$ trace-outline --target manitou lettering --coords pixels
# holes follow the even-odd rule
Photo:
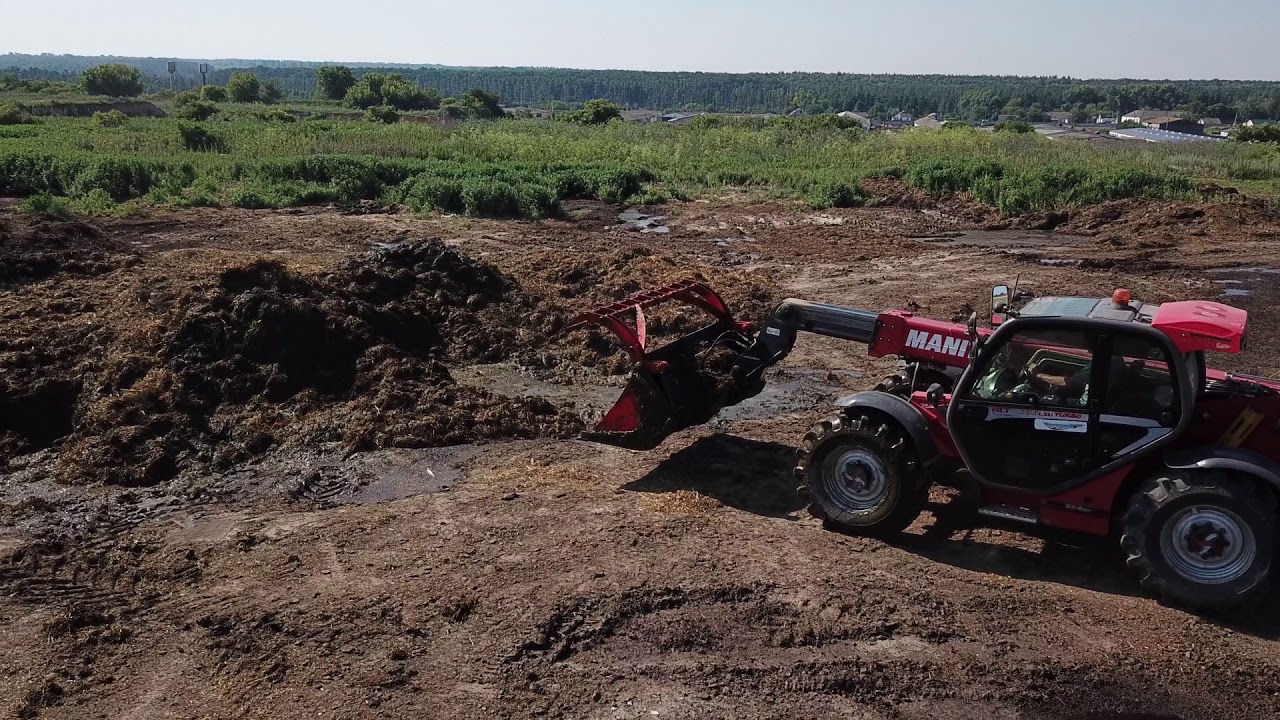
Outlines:
[[[956,357],[963,357],[967,355],[970,343],[968,339],[949,336],[917,330],[909,330],[906,346],[931,352],[950,355]]]

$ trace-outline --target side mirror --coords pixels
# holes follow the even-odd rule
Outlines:
[[[933,383],[928,388],[926,392],[926,398],[930,405],[935,408],[940,407],[945,397],[945,394],[942,385],[938,383]]]
[[[997,285],[992,289],[991,304],[991,310],[993,314],[1002,313],[1007,310],[1010,300],[1010,288],[1006,285]]]

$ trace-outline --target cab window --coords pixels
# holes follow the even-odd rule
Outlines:
[[[1026,404],[1036,406],[1081,409],[1089,404],[1089,385],[1094,349],[1094,336],[1082,331],[1047,329],[1025,330],[1009,338],[985,366],[979,368],[979,378],[973,387],[972,395],[975,399],[1004,403]]]

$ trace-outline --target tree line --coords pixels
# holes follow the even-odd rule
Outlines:
[[[1083,80],[1061,77],[915,75],[874,75],[839,73],[714,73],[514,68],[387,67],[343,67],[354,83],[367,76],[395,76],[424,90],[430,88],[439,98],[458,97],[479,88],[515,104],[545,104],[556,100],[579,106],[591,99],[603,98],[622,106],[669,110],[736,112],[785,112],[798,107],[813,113],[852,110],[886,118],[901,110],[917,115],[936,112],[946,117],[977,120],[1004,115],[1039,121],[1050,111],[1068,111],[1079,121],[1095,115],[1113,116],[1139,108],[1171,109],[1223,120],[1261,118],[1280,119],[1280,82],[1205,80],[1165,81],[1131,80]],[[341,66],[283,64],[250,69],[263,82],[272,82],[286,97],[312,97],[325,76]],[[21,79],[72,80],[76,73],[61,69],[13,69],[8,74]],[[200,80],[190,60],[178,63],[179,87],[194,88]],[[211,70],[208,81],[225,86],[233,74],[247,69],[223,67]],[[168,88],[168,76],[153,76],[143,68],[143,80],[148,92]]]

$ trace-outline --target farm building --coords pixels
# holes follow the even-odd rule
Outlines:
[[[1184,117],[1182,112],[1170,110],[1155,110],[1137,110],[1121,115],[1120,122],[1132,122],[1141,124],[1145,124],[1155,118],[1167,118],[1171,117],[1178,118]]]
[[[930,113],[930,114],[918,119],[914,123],[915,127],[936,129],[942,127],[944,122],[938,115],[937,113]]]
[[[1211,137],[1200,134],[1193,134],[1148,128],[1112,129],[1109,134],[1113,137],[1128,140],[1137,140],[1154,143],[1221,142],[1221,138]]]
[[[1185,119],[1179,116],[1163,116],[1150,118],[1142,123],[1147,128],[1194,135],[1202,135],[1205,127],[1198,122]]]
[[[851,111],[844,111],[836,114],[840,117],[854,120],[858,122],[865,128],[870,128],[872,124],[872,120],[870,116],[864,113]]]

